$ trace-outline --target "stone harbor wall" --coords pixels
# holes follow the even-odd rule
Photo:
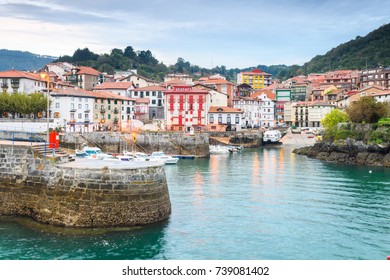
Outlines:
[[[67,133],[60,136],[60,142],[62,147],[74,149],[81,149],[83,144],[100,147],[105,153],[120,153],[126,150],[136,150],[150,154],[155,151],[163,151],[167,154],[174,155],[194,155],[200,157],[207,157],[209,154],[209,138],[207,133],[199,133],[192,135],[182,133],[160,132],[149,132],[137,133],[134,142],[133,135],[127,133],[111,132],[93,132],[84,134]]]
[[[358,141],[351,139],[346,140],[333,143],[329,142],[319,142],[310,147],[306,147],[294,150],[294,153],[325,161],[350,164],[390,167],[390,144],[372,145],[366,144],[361,141]]]
[[[220,138],[226,138],[229,145],[242,145],[246,147],[262,147],[262,132],[253,130],[255,131],[219,132],[205,132],[192,134],[169,132],[144,132],[136,134],[134,143],[133,135],[127,133],[111,132],[93,132],[80,134],[76,133],[66,133],[60,136],[60,143],[61,147],[73,149],[82,149],[83,145],[95,146],[100,148],[107,153],[120,153],[126,150],[136,150],[150,154],[155,151],[163,151],[167,154],[172,155],[193,155],[197,157],[209,157],[210,152],[209,147],[210,144],[219,144],[212,141],[209,137]]]
[[[86,159],[73,162],[64,162],[44,159],[37,157],[31,147],[0,145],[0,214],[26,216],[40,222],[61,226],[82,227],[113,227],[139,225],[154,223],[167,219],[171,212],[171,206],[164,168],[163,164],[146,162],[127,164],[119,161],[114,163],[106,161]]]

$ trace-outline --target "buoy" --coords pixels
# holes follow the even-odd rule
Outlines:
[[[369,173],[372,173],[372,170],[370,170]]]
[[[387,260],[390,260],[390,256],[387,256]]]

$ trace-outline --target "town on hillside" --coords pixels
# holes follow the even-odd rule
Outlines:
[[[131,132],[146,126],[150,131],[179,131],[190,133],[201,131],[223,131],[291,126],[304,127],[321,127],[321,119],[334,108],[342,109],[364,96],[373,96],[378,102],[390,101],[390,68],[382,68],[363,70],[340,70],[294,77],[282,82],[273,79],[271,75],[258,69],[239,73],[237,77],[237,83],[231,82],[219,74],[196,79],[186,74],[167,74],[162,82],[157,82],[137,74],[136,70],[122,71],[109,75],[85,66],[76,66],[66,62],[48,63],[41,71],[31,72],[12,70],[0,72],[0,81],[2,92],[11,96],[17,93],[50,95],[49,109],[42,110],[38,115],[24,112],[11,112],[5,107],[1,109],[1,125],[8,120],[50,117],[50,126],[66,132],[116,131]],[[45,131],[46,127],[37,125],[34,129]]]

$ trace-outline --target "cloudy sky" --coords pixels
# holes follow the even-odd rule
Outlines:
[[[98,54],[109,53],[111,49],[131,46],[136,50],[150,50],[158,60],[168,65],[174,64],[179,56],[193,64],[208,68],[224,65],[228,68],[241,68],[259,65],[284,64],[288,65],[297,64],[302,65],[316,55],[323,54],[340,44],[367,34],[382,25],[390,22],[390,3],[386,0],[289,0],[146,0],[142,1],[124,0],[0,0],[0,49],[21,50],[44,55],[72,55],[77,48],[87,48]]]

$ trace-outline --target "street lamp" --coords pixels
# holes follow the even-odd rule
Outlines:
[[[47,144],[45,145],[49,145],[50,141],[49,140],[49,116],[50,104],[49,97],[50,81],[50,77],[49,73],[45,72],[43,72],[39,74],[43,80],[47,79],[46,80],[47,85],[46,83],[47,99],[47,109],[46,107],[47,127],[46,138]],[[48,148],[47,146],[46,148]]]

